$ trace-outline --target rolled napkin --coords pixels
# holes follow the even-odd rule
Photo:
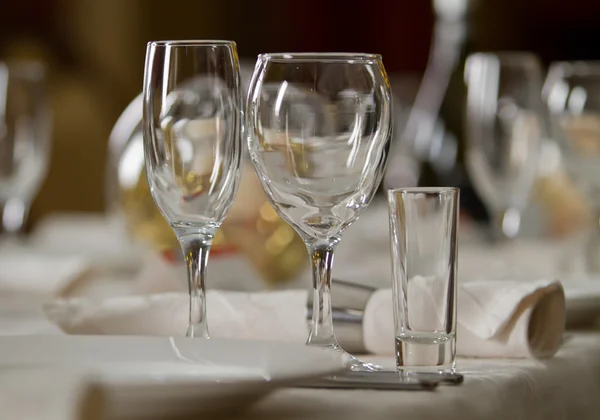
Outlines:
[[[564,291],[562,285],[556,281],[541,280],[532,282],[496,281],[474,281],[461,284],[458,291],[457,328],[457,354],[462,356],[481,357],[547,358],[553,356],[561,345],[566,319],[566,309]],[[373,294],[366,307],[363,326],[365,346],[370,353],[387,353],[390,346],[389,337],[394,337],[393,318],[393,306],[389,290],[378,290]],[[413,304],[408,314],[414,320],[413,324],[432,325],[427,319],[440,316],[435,310],[442,305],[436,305],[435,291],[424,278],[410,280],[414,286],[409,292],[409,299]]]
[[[545,358],[553,356],[561,345],[566,316],[564,292],[560,282],[542,280],[533,282],[489,281],[466,282],[460,285],[458,293],[457,354],[463,356],[482,357]],[[73,334],[181,335],[185,334],[188,316],[188,297],[180,292],[155,295],[117,297],[99,301],[81,298],[54,301],[44,307],[47,317],[64,331]],[[217,338],[263,339],[303,342],[307,335],[307,292],[300,290],[249,293],[216,291],[208,291],[209,324],[211,336]],[[394,355],[394,334],[391,289],[382,289],[374,292],[367,300],[362,321],[363,348],[367,352],[384,355]],[[427,302],[430,296],[429,288],[416,288],[414,298]],[[434,311],[423,303],[421,317],[429,317]]]

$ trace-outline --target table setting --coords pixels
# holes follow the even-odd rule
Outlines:
[[[147,43],[143,91],[124,111],[111,133],[106,192],[109,212],[99,215],[69,213],[50,215],[25,235],[28,209],[43,180],[49,145],[42,70],[0,65],[0,87],[7,86],[1,113],[4,129],[0,134],[0,189],[3,235],[0,239],[0,411],[2,418],[68,420],[233,418],[240,419],[402,418],[421,420],[438,418],[593,419],[600,410],[600,281],[595,227],[574,242],[523,234],[539,215],[529,213],[534,188],[541,177],[562,166],[595,207],[594,155],[600,133],[596,119],[599,73],[595,63],[553,63],[545,79],[538,58],[529,52],[473,53],[465,61],[463,75],[466,89],[465,166],[491,218],[487,227],[471,221],[461,207],[461,189],[451,185],[404,185],[397,166],[407,161],[397,153],[413,153],[416,160],[424,137],[436,138],[432,126],[415,135],[417,125],[427,126],[424,103],[418,101],[404,126],[398,123],[395,99],[381,55],[362,53],[262,53],[253,68],[240,65],[234,40],[173,40]],[[449,157],[452,141],[446,138],[435,160]]]

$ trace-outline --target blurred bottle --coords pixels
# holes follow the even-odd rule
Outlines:
[[[380,187],[381,192],[385,192],[388,189],[393,188],[414,187],[418,185],[421,168],[421,163],[410,144],[403,137],[403,133],[406,127],[406,123],[408,116],[408,111],[414,100],[414,92],[410,92],[410,82],[414,82],[414,78],[411,78],[407,75],[395,76],[396,82],[394,84],[394,77],[390,77],[393,89],[398,85],[399,89],[395,92],[400,92],[404,94],[404,98],[400,99],[397,94],[393,94],[394,112],[394,117],[393,136],[391,144],[387,166],[382,183]]]
[[[464,81],[464,67],[466,58],[473,50],[472,26],[474,13],[481,2],[477,0],[432,0],[436,19],[428,64],[402,136],[402,142],[408,146],[421,164],[419,174],[419,185],[436,185],[455,186],[461,188],[461,208],[476,220],[489,221],[489,216],[473,187],[463,162],[466,143],[463,131],[466,111],[466,87]],[[553,236],[565,236],[579,229],[589,216],[589,209],[580,194],[573,189],[572,181],[568,179],[560,162],[560,154],[551,140],[544,143],[538,173],[531,198],[532,202],[526,214],[528,234],[549,234]]]
[[[265,284],[273,285],[294,279],[307,263],[304,243],[291,227],[278,216],[267,201],[250,162],[245,162],[240,186],[233,206],[213,242],[211,258],[227,258],[244,259]],[[141,118],[142,110],[142,98],[140,94],[126,109],[113,129],[110,139],[106,186],[108,209],[114,223],[120,223],[123,229],[127,230],[134,241],[145,244],[158,251],[168,260],[174,263],[182,263],[179,244],[171,228],[161,215],[151,196],[145,173]],[[245,276],[253,275],[249,271]]]
[[[466,89],[463,78],[465,60],[470,51],[469,27],[471,13],[477,0],[433,0],[435,15],[434,33],[428,63],[416,99],[408,117],[402,141],[411,147],[415,155],[421,163],[419,185],[428,186],[453,186],[461,188],[461,207],[478,219],[487,217],[481,202],[473,191],[463,163],[464,144],[463,127],[465,115]]]

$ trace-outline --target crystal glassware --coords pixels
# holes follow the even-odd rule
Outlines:
[[[243,156],[242,175],[234,203],[221,227],[216,233],[211,246],[211,260],[221,259],[223,270],[211,270],[217,278],[214,284],[218,286],[236,274],[229,274],[229,263],[241,265],[243,270],[247,270],[247,285],[259,280],[268,287],[275,286],[295,280],[306,268],[306,250],[303,242],[290,225],[280,218],[267,200],[252,165],[244,163],[249,159],[247,151]],[[148,248],[159,253],[160,257],[175,270],[185,263],[179,242],[171,227],[161,214],[152,197],[147,180],[144,162],[142,115],[143,98],[140,93],[123,112],[114,127],[109,138],[106,174],[106,195],[107,211],[110,222],[120,232],[125,233],[124,241],[130,240],[133,247]],[[249,71],[248,81],[244,85],[244,64],[240,68],[242,86],[248,86],[253,67]]]
[[[190,314],[187,335],[191,337],[208,337],[206,318],[205,289],[206,267],[212,241],[232,205],[239,182],[242,151],[241,147],[242,115],[239,68],[236,46],[232,41],[194,41],[150,42],[147,47],[143,94],[143,119],[145,162],[149,188],[157,206],[176,234],[187,263],[190,299]]]
[[[312,263],[314,295],[311,328],[307,343],[343,352],[336,340],[333,329],[331,295],[331,273],[334,251],[345,229],[351,225],[368,205],[376,191],[384,171],[391,139],[393,118],[390,86],[380,55],[365,54],[318,53],[266,54],[259,56],[249,91],[246,120],[246,128],[251,159],[267,197],[279,215],[295,229],[305,242]],[[352,370],[369,370],[371,367],[346,354]]]
[[[543,89],[543,97],[551,117],[552,134],[560,146],[562,162],[566,171],[585,196],[594,213],[594,227],[587,232],[583,255],[584,270],[589,274],[600,274],[600,130],[600,62],[582,62],[561,62],[551,63]]]
[[[527,53],[476,53],[468,57],[465,69],[465,79],[468,87],[466,127],[467,146],[466,155],[466,166],[475,188],[491,214],[495,239],[514,238],[520,231],[521,213],[526,209],[535,179],[542,140],[545,136],[544,108],[541,99],[542,78],[539,62],[534,55]]]
[[[0,202],[2,229],[6,234],[21,234],[26,224],[31,202],[37,193],[47,173],[50,153],[51,115],[46,90],[45,69],[41,63],[34,61],[17,61],[13,62],[0,62]]]
[[[392,268],[392,286],[397,367],[400,373],[439,372],[454,370],[456,347],[457,291],[457,243],[459,204],[459,190],[455,188],[407,188],[388,190]]]

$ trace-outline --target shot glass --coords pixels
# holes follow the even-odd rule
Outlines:
[[[459,190],[455,188],[403,188],[388,190],[392,270],[392,282],[397,370],[402,374],[425,372],[454,372],[456,345],[457,290],[457,243]]]

